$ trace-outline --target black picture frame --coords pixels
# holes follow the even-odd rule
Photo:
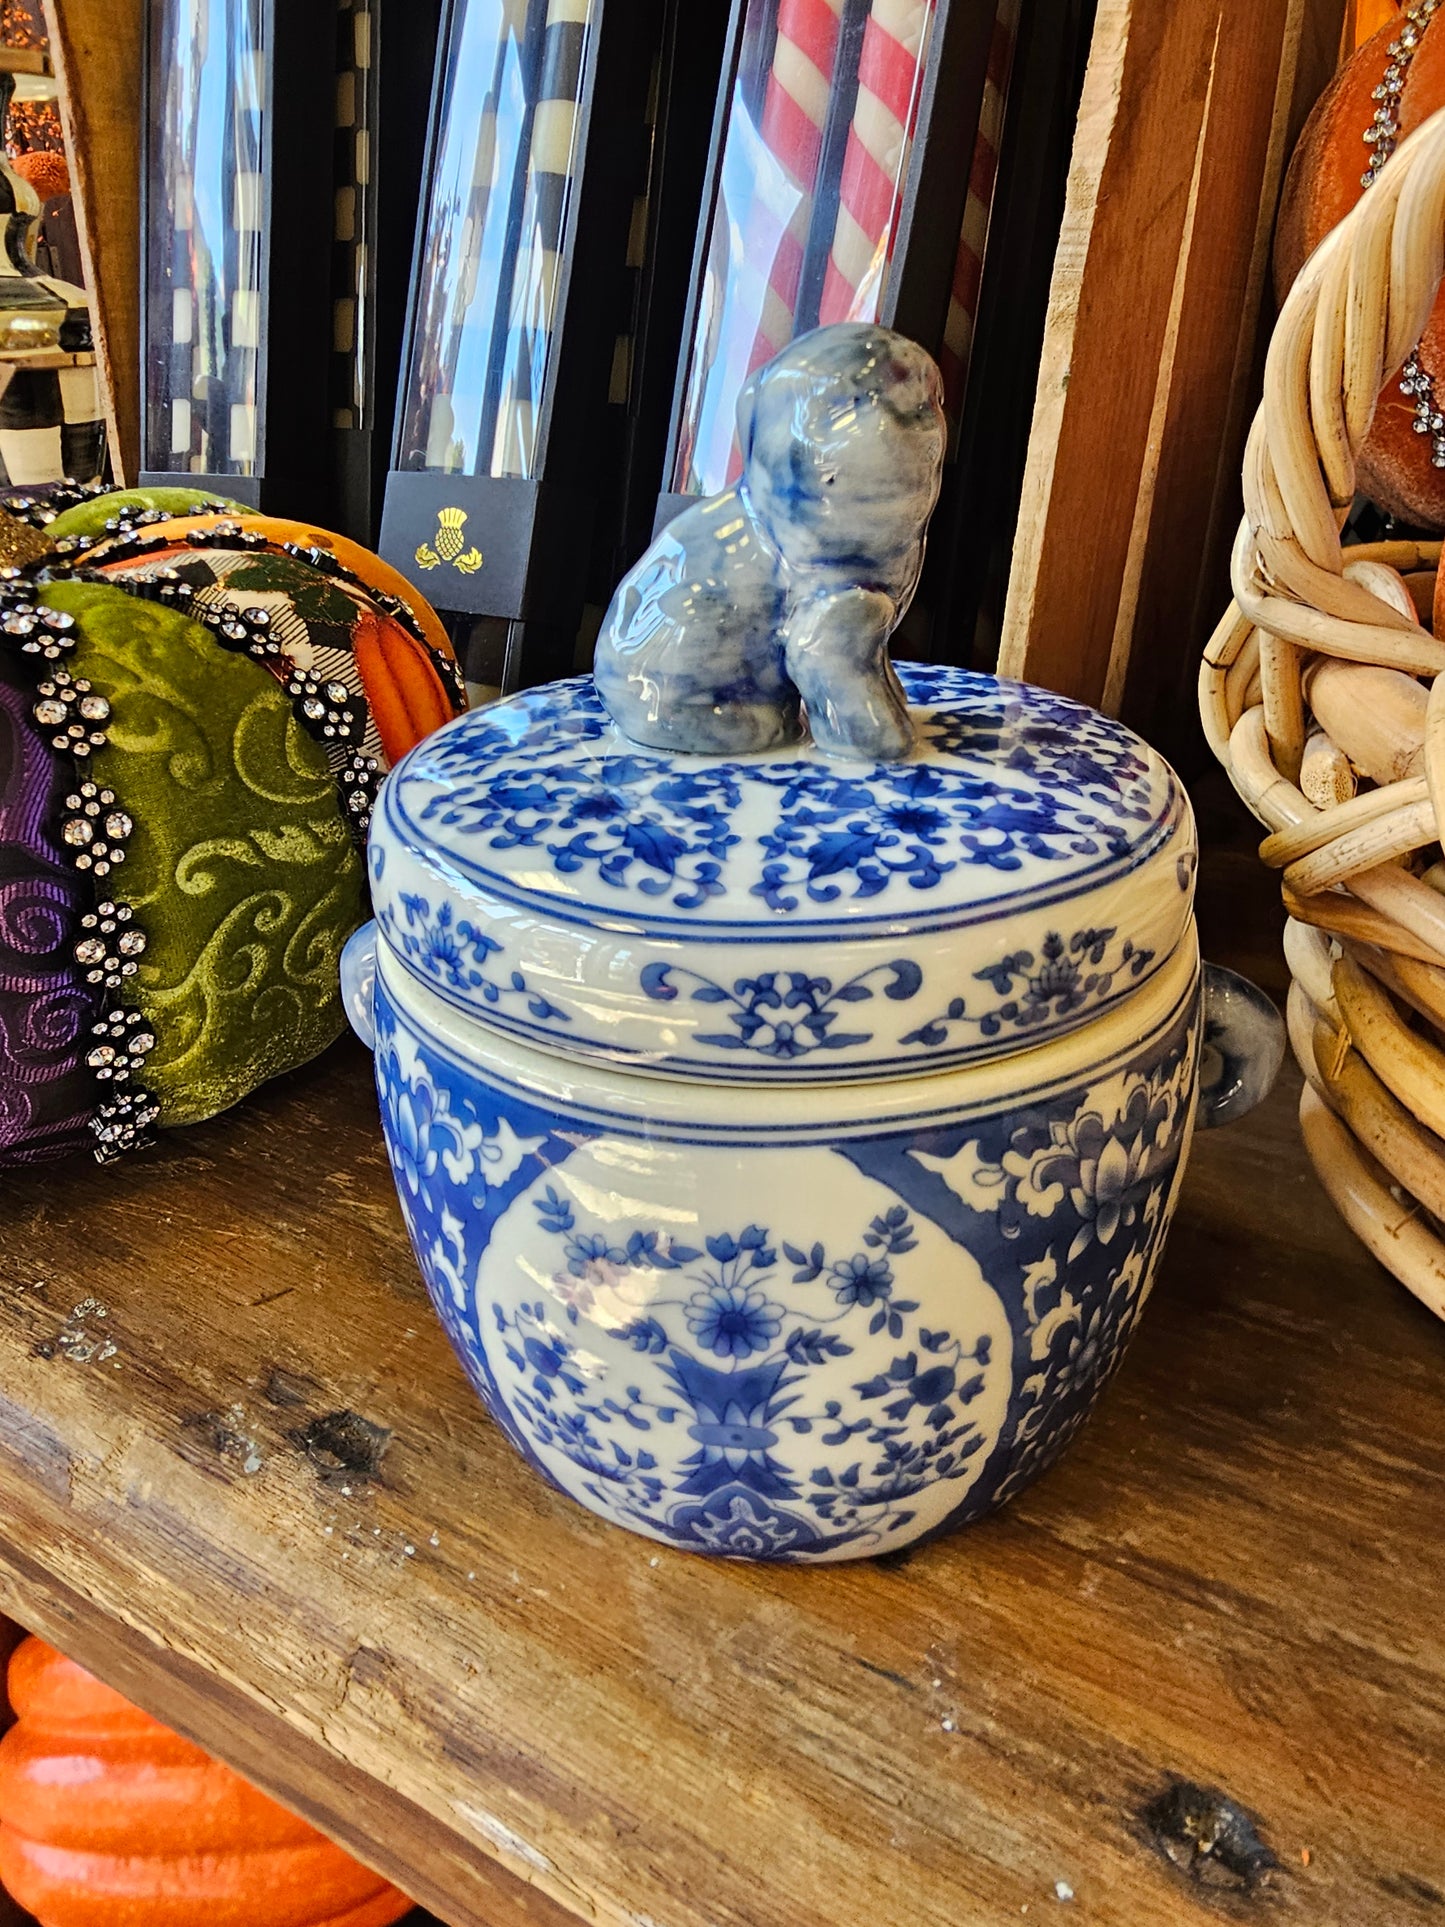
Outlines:
[[[732,13],[731,0],[664,0],[655,85],[656,104],[637,187],[645,196],[645,220],[635,286],[625,394],[619,398],[619,485],[611,509],[605,501],[594,554],[590,599],[605,604],[617,582],[645,550],[652,536],[656,498],[660,488],[696,242],[698,215],[712,151],[714,107]]]
[[[615,462],[609,462],[606,411],[618,333],[630,311],[627,248],[637,189],[638,141],[648,119],[648,87],[662,34],[663,0],[591,0],[580,68],[572,164],[557,247],[555,293],[541,393],[533,398],[536,428],[529,475],[453,472],[408,465],[408,384],[417,361],[422,317],[426,212],[436,191],[449,81],[469,0],[447,0],[438,46],[422,197],[391,467],[387,478],[380,547],[383,556],[412,577],[439,608],[463,616],[498,619],[509,625],[503,681],[508,686],[545,680],[571,671],[587,588],[598,488],[617,485]],[[466,546],[450,558],[439,541],[443,515],[463,517]]]
[[[179,34],[180,0],[148,0],[143,115],[141,326],[141,485],[189,485],[236,499],[265,512],[312,517],[330,512],[332,452],[330,385],[332,280],[335,0],[209,0],[212,20],[232,36],[243,18],[263,76],[257,138],[259,185],[244,220],[258,259],[247,349],[256,356],[254,452],[240,455],[226,412],[232,405],[222,377],[194,375],[191,394],[183,394],[186,340],[177,341],[173,272],[160,272],[163,250],[177,256],[178,213],[165,184],[175,180],[176,157],[166,150],[165,100],[176,66],[171,49]],[[173,403],[203,410],[202,451],[180,462]],[[214,322],[225,356],[234,353],[238,316],[218,304],[214,317],[190,316],[192,328]],[[233,211],[215,210],[218,244],[228,249],[241,227]],[[223,113],[239,112],[238,95],[221,104]],[[214,116],[217,102],[211,97],[199,114]]]
[[[345,0],[335,9],[337,102],[333,172],[337,202],[333,233],[333,306],[331,402],[335,526],[365,546],[376,547],[392,447],[419,201],[425,169],[428,113],[444,0]],[[366,15],[369,47],[358,50],[358,16]]]
[[[954,665],[994,669],[1017,527],[1056,246],[1064,210],[1068,173],[1096,9],[1095,0],[1022,0],[995,192],[957,443],[931,527],[907,653]]]

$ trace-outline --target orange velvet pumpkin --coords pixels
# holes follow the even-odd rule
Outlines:
[[[0,1743],[0,1883],[45,1927],[387,1927],[412,1907],[405,1896],[204,1752],[137,1709],[38,1639],[28,1638],[11,1657],[8,1686],[18,1720]]]
[[[1374,146],[1365,136],[1377,123],[1377,114],[1393,107],[1396,140],[1403,139],[1445,102],[1445,12],[1415,25],[1402,16],[1389,19],[1341,68],[1310,114],[1290,164],[1282,196],[1274,253],[1276,293],[1282,302],[1305,260],[1368,189],[1364,185]],[[1357,486],[1380,506],[1412,525],[1445,529],[1445,467],[1435,466],[1433,436],[1416,432],[1416,400],[1400,391],[1400,371],[1395,371],[1381,392],[1370,431],[1358,455]],[[1437,407],[1445,407],[1445,295],[1441,293],[1419,345],[1418,363],[1432,382]],[[1397,92],[1383,93],[1391,74]],[[1401,55],[1402,34],[1413,36]]]

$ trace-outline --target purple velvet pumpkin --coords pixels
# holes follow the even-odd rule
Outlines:
[[[34,1162],[88,1143],[87,1119],[95,1104],[94,1083],[85,1062],[90,1028],[100,1009],[97,994],[81,980],[72,958],[73,934],[84,911],[86,890],[56,837],[70,776],[43,739],[31,713],[35,699],[29,676],[14,677],[12,664],[0,657],[0,1058],[7,1070],[0,1082],[0,1164]]]

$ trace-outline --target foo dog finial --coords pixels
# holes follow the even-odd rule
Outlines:
[[[888,658],[887,643],[912,598],[921,570],[926,525],[938,498],[946,434],[939,373],[929,356],[911,340],[881,326],[847,323],[819,328],[795,341],[747,381],[737,405],[742,474],[736,485],[689,508],[667,526],[617,588],[598,639],[594,673],[601,698],[624,733],[638,743],[684,752],[746,754],[788,742],[801,734],[800,705],[818,748],[831,755],[897,761],[913,746],[906,702]]]

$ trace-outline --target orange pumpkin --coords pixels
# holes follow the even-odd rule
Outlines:
[[[1363,44],[1386,25],[1396,26],[1399,22],[1400,8],[1397,0],[1351,0],[1346,9],[1342,40],[1343,52],[1346,56]]]
[[[64,154],[55,150],[35,149],[10,157],[10,166],[34,188],[42,204],[69,195],[71,188],[68,165]]]
[[[1281,302],[1306,259],[1368,189],[1363,184],[1379,142],[1365,138],[1387,116],[1386,132],[1398,142],[1445,103],[1445,15],[1443,11],[1418,22],[1391,16],[1341,68],[1310,114],[1291,161],[1283,190],[1274,253],[1276,293]],[[1435,438],[1416,429],[1417,401],[1400,390],[1401,371],[1396,371],[1381,391],[1372,425],[1358,456],[1357,480],[1360,490],[1392,514],[1413,525],[1445,529],[1445,466],[1435,466]],[[1441,294],[1424,331],[1417,354],[1437,407],[1445,404],[1445,294]]]
[[[27,1638],[11,1658],[8,1683],[18,1722],[0,1742],[0,1883],[45,1927],[387,1927],[412,1907],[405,1896],[204,1752],[146,1715],[36,1638]]]

